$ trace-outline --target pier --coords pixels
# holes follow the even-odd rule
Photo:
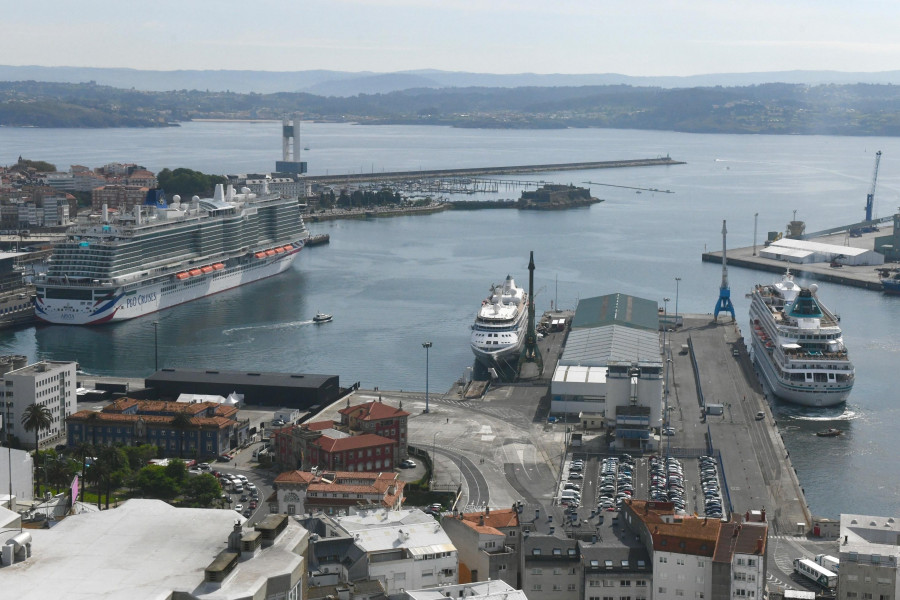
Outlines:
[[[822,281],[878,291],[882,290],[879,271],[885,268],[893,268],[897,266],[886,263],[881,267],[870,265],[844,265],[840,267],[833,267],[828,263],[797,263],[761,257],[757,252],[765,246],[761,244],[755,247],[728,248],[727,253],[728,267],[735,266],[782,274],[789,268],[793,274],[802,274]],[[865,233],[858,237],[851,238],[844,233],[839,233],[815,238],[810,241],[838,245],[851,246],[848,240],[853,239],[852,247],[870,249],[874,248],[874,238],[890,234],[893,228],[887,227],[878,232]],[[722,264],[722,251],[703,252],[701,257],[702,261]]]
[[[309,176],[304,179],[309,182],[325,185],[368,182],[373,181],[394,182],[424,179],[459,178],[475,178],[488,175],[509,175],[576,170],[588,170],[639,167],[678,165],[686,163],[667,157],[605,161],[489,167],[477,167],[453,169],[441,169],[409,171],[354,173],[339,175],[323,175]]]

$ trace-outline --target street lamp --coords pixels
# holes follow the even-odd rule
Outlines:
[[[431,480],[432,484],[431,488],[434,489],[434,483],[436,479],[436,436],[438,432],[433,433],[432,456],[432,467]]]
[[[676,293],[675,308],[675,312],[676,328],[678,324],[678,306],[679,290],[679,286],[681,279],[680,277],[675,277],[676,285]]]
[[[159,321],[153,321],[152,323],[154,327],[154,345],[155,367],[155,371],[159,371],[158,358],[158,329]]]
[[[429,350],[432,346],[432,342],[427,341],[421,345],[426,349],[426,406],[424,412],[429,414]]]

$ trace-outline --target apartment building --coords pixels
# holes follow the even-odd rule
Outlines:
[[[838,587],[837,598],[856,600],[897,600],[900,596],[900,578],[898,578],[898,566],[900,559],[900,521],[894,518],[851,514],[842,514],[840,520]]]
[[[25,448],[34,449],[34,432],[26,431],[21,421],[27,407],[33,404],[43,405],[50,410],[51,422],[49,427],[39,431],[38,446],[41,449],[65,442],[66,436],[66,419],[76,411],[76,362],[42,361],[13,370],[2,375],[2,384],[3,396],[0,402],[5,417],[4,424],[9,434],[16,437]]]

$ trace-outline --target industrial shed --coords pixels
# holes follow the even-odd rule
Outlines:
[[[875,251],[857,247],[785,238],[776,241],[760,251],[760,257],[802,264],[833,261],[837,259],[841,264],[851,266],[880,265],[884,263],[884,256]]]
[[[181,394],[212,394],[226,397],[233,392],[244,394],[244,405],[268,406],[306,409],[314,405],[332,403],[340,397],[339,375],[277,373],[179,369],[166,368],[159,371],[145,380],[145,385],[156,391],[160,398],[176,398]]]

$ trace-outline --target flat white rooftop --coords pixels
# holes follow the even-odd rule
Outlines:
[[[28,530],[32,537],[32,556],[26,560],[0,569],[0,597],[18,600],[64,598],[68,600],[95,599],[164,600],[171,598],[174,591],[186,592],[197,598],[222,598],[249,597],[258,592],[262,581],[302,564],[302,557],[274,546],[266,549],[250,560],[242,560],[221,588],[204,584],[204,571],[227,545],[227,541],[236,521],[245,522],[234,510],[176,508],[158,500],[130,500],[116,509],[70,516],[51,529]],[[296,524],[297,531],[306,532]]]

